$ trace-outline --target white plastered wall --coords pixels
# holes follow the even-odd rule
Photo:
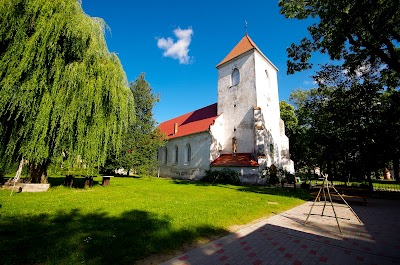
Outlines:
[[[277,73],[278,69],[268,60],[256,50],[255,55],[256,87],[257,95],[257,107],[261,108],[265,131],[263,132],[264,138],[265,153],[268,155],[268,166],[274,164],[279,167],[281,163],[281,144],[279,123],[280,119],[279,100],[278,90]],[[270,144],[273,144],[273,152],[271,152]]]
[[[188,179],[199,179],[204,176],[205,170],[210,169],[210,152],[212,141],[212,136],[208,131],[169,140],[165,147],[159,148],[158,160],[159,164],[160,176],[164,177]],[[191,150],[191,161],[187,163],[187,144],[190,144]],[[178,146],[178,163],[175,163],[175,146]],[[165,158],[166,150],[167,148],[167,163],[165,163]]]
[[[225,64],[218,68],[218,114],[224,114],[223,124],[224,130],[224,137],[221,141],[222,147],[221,154],[229,154],[233,152],[232,147],[232,139],[234,136],[237,140],[237,153],[254,153],[254,130],[253,107],[256,103],[255,83],[254,60],[254,55],[251,51],[234,60]],[[231,74],[236,67],[240,73],[240,81],[237,85],[231,86]]]

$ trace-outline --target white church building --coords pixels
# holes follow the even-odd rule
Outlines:
[[[278,70],[270,60],[264,55],[247,34],[216,67],[218,71],[218,102],[164,122],[159,125],[159,129],[166,134],[168,140],[165,146],[158,149],[159,176],[187,179],[200,179],[208,169],[219,170],[226,168],[233,169],[241,173],[242,182],[251,182],[258,178],[262,169],[274,165],[294,174],[294,164],[289,155],[289,139],[285,134],[284,123],[280,118],[277,75]]]

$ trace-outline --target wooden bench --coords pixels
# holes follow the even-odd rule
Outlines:
[[[362,200],[363,205],[367,206],[367,195],[369,191],[366,189],[355,188],[349,187],[335,187],[336,189],[344,199],[353,199],[353,198]],[[330,194],[333,199],[341,199],[340,197],[333,188],[329,189]],[[320,201],[321,196],[323,196],[323,191],[321,191],[318,198],[317,197],[317,201]],[[318,195],[318,191],[316,191],[311,193],[312,196],[315,197]],[[325,190],[325,195],[328,199],[329,197],[327,193],[327,190]]]

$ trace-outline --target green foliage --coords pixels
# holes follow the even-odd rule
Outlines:
[[[261,176],[262,178],[266,178],[267,185],[272,185],[272,186],[276,185],[280,183],[284,183],[288,182],[289,183],[293,183],[294,179],[294,175],[290,173],[281,167],[277,168],[274,164],[269,167],[265,167],[261,172]]]
[[[118,151],[122,146],[122,136],[129,123],[133,121],[133,96],[128,86],[125,73],[116,55],[108,51],[104,36],[104,22],[100,19],[90,17],[84,13],[79,2],[75,0],[5,0],[0,2],[0,134],[1,141],[0,152],[1,160],[10,163],[18,160],[22,157],[34,164],[39,164],[46,167],[50,161],[61,162],[64,158],[64,165],[73,165],[83,160],[86,167],[93,167],[104,164],[110,149]]]
[[[152,89],[149,84],[145,79],[145,74],[141,73],[135,81],[130,83],[130,88],[134,97],[135,110],[134,113],[136,120],[130,124],[128,129],[123,138],[123,147],[121,151],[118,155],[110,155],[109,160],[107,165],[108,169],[112,171],[116,168],[121,167],[128,170],[133,169],[136,173],[143,174],[153,174],[158,164],[157,159],[157,153],[158,147],[163,146],[165,142],[165,135],[160,132],[156,125],[153,115],[153,108],[160,98],[152,92]]]
[[[355,70],[368,64],[383,66],[378,69],[388,84],[399,83],[400,67],[400,6],[398,0],[379,0],[373,1],[355,0],[280,0],[281,13],[288,18],[306,19],[310,17],[317,18],[308,28],[311,38],[303,38],[299,45],[293,44],[287,49],[288,55],[292,60],[288,62],[288,73],[292,73],[313,67],[309,61],[312,53],[317,51],[328,54],[332,60],[344,60],[344,65],[351,70]]]
[[[319,165],[326,171],[330,177],[349,176],[362,178],[366,176],[370,176],[370,172],[384,167],[395,155],[400,150],[398,141],[399,121],[394,115],[399,115],[399,107],[393,103],[399,95],[399,91],[386,89],[380,81],[380,76],[374,68],[361,69],[355,74],[339,66],[324,66],[320,72],[314,77],[317,82],[318,88],[303,92],[297,91],[292,95],[295,99],[297,107],[296,112],[299,122],[298,129],[291,141],[291,151],[297,166],[306,166],[310,171],[315,166]],[[297,163],[297,158],[302,163]]]
[[[383,167],[392,159],[396,178],[400,181],[399,172],[399,119],[393,115],[399,115],[399,104],[398,91],[400,83],[400,6],[397,0],[360,1],[340,0],[307,1],[287,0],[280,0],[281,13],[288,18],[306,19],[312,17],[318,20],[310,20],[313,24],[308,27],[310,38],[303,38],[299,44],[292,44],[287,50],[289,58],[287,71],[289,74],[311,68],[311,55],[315,52],[327,53],[331,59],[343,64],[340,70],[325,65],[317,75],[319,88],[303,93],[299,91],[293,93],[299,125],[294,135],[290,139],[291,158],[295,161],[297,167],[305,167],[311,170],[317,164],[329,171],[330,176],[337,175],[338,170],[344,176],[370,176],[370,171]]]
[[[290,141],[292,135],[294,134],[297,128],[298,124],[298,120],[295,114],[295,108],[284,100],[279,103],[280,109],[280,116],[283,121],[284,121],[285,125],[285,133],[286,135],[289,139]]]
[[[241,183],[240,178],[240,173],[234,170],[227,168],[222,169],[224,170],[214,170],[208,169],[210,170],[205,170],[205,175],[201,180],[201,181],[211,183],[216,183],[229,184],[238,185]]]
[[[291,184],[295,183],[296,179],[295,181],[295,176],[294,174],[290,174],[288,171],[285,175],[285,182],[289,183],[287,184]]]

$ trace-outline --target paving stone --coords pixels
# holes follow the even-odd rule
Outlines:
[[[293,264],[298,265],[327,264],[400,264],[400,209],[397,202],[393,201],[369,199],[368,206],[351,205],[362,221],[362,224],[345,204],[334,203],[334,211],[328,203],[323,211],[323,205],[315,205],[309,218],[306,225],[303,225],[309,213],[313,202],[309,202],[277,215],[263,219],[256,224],[249,225],[235,233],[222,238],[176,257],[163,263],[164,265],[203,264],[233,265],[248,264],[260,265],[265,264]],[[343,218],[338,220],[342,233],[340,233],[336,219],[329,216],[334,216],[335,212],[338,217]]]

